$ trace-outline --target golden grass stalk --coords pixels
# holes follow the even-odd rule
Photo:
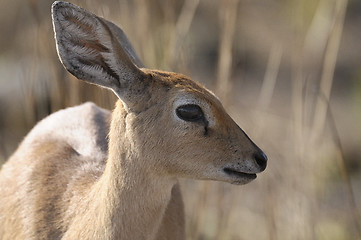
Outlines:
[[[332,135],[334,142],[336,146],[336,156],[337,164],[340,170],[341,175],[345,186],[349,204],[350,211],[356,231],[358,235],[358,239],[361,240],[361,219],[360,210],[357,205],[355,200],[355,196],[353,191],[350,177],[347,168],[345,160],[344,153],[341,141],[332,112],[328,103],[326,103],[328,107],[328,122],[330,125]]]
[[[180,54],[186,37],[189,30],[195,14],[197,8],[199,4],[199,0],[185,0],[185,1],[182,8],[174,29],[175,33],[173,34],[175,39],[175,40],[171,41],[171,43],[169,49],[169,56],[170,54],[169,61],[170,61],[169,65],[172,71],[177,71],[176,66],[178,65],[179,61]]]
[[[220,99],[222,99],[225,106],[229,103],[229,95],[231,91],[231,82],[230,84],[232,61],[232,48],[235,30],[236,21],[237,17],[237,13],[239,0],[224,0],[220,2],[219,19],[220,17],[220,33],[219,56],[217,70],[216,90]]]
[[[318,98],[316,103],[314,119],[313,120],[311,142],[315,142],[316,138],[322,134],[325,124],[327,113],[327,103],[329,102],[333,80],[334,73],[341,39],[348,0],[337,0],[335,7],[335,15],[334,19],[333,26],[329,35],[324,58],[322,73],[319,90]],[[325,99],[324,101],[323,96]]]
[[[280,43],[275,43],[273,45],[269,55],[266,71],[265,75],[260,92],[259,98],[258,101],[259,108],[262,110],[266,110],[268,107],[271,101],[275,87],[279,70],[280,68],[282,56],[283,49]]]

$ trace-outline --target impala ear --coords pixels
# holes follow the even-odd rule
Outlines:
[[[143,65],[123,31],[114,24],[70,3],[57,1],[52,4],[52,15],[57,51],[60,59],[67,70],[79,79],[108,88],[112,89],[121,100],[126,103],[137,101],[132,99],[133,93],[144,89],[145,85],[146,75],[139,67],[143,67]]]
[[[104,22],[109,28],[113,35],[117,40],[123,48],[123,49],[131,59],[134,64],[139,68],[143,68],[145,67],[143,63],[139,57],[138,56],[132,45],[123,30],[113,23],[105,19],[101,18]]]

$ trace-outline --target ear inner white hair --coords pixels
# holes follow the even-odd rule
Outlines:
[[[132,61],[141,66],[143,66],[123,32],[114,25],[76,6],[65,3],[60,4],[55,4],[52,10],[53,24],[59,57],[66,68],[74,75],[80,79],[112,89],[118,95],[122,95],[123,90],[129,87],[132,82],[141,80],[144,74]],[[125,44],[123,49],[121,43]]]

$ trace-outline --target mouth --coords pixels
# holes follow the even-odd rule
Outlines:
[[[255,179],[256,179],[257,175],[254,173],[249,173],[241,172],[235,169],[231,168],[224,168],[223,170],[225,173],[233,178],[235,178],[237,179],[233,182],[231,183],[236,184],[244,184],[249,182]]]

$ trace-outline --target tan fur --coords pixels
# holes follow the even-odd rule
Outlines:
[[[263,153],[244,133],[225,111],[217,98],[209,91],[189,78],[180,74],[140,68],[142,64],[122,31],[113,24],[69,3],[56,2],[53,6],[53,18],[59,56],[67,69],[80,79],[112,89],[119,98],[112,114],[90,103],[59,111],[40,121],[25,138],[11,158],[4,164],[0,173],[0,239],[95,239],[178,240],[185,239],[183,203],[178,178],[208,179],[244,185],[254,179],[255,174],[264,170],[267,158]],[[203,121],[191,121],[176,115],[176,109],[188,104],[198,105],[204,115]],[[73,34],[65,34],[67,30]]]

